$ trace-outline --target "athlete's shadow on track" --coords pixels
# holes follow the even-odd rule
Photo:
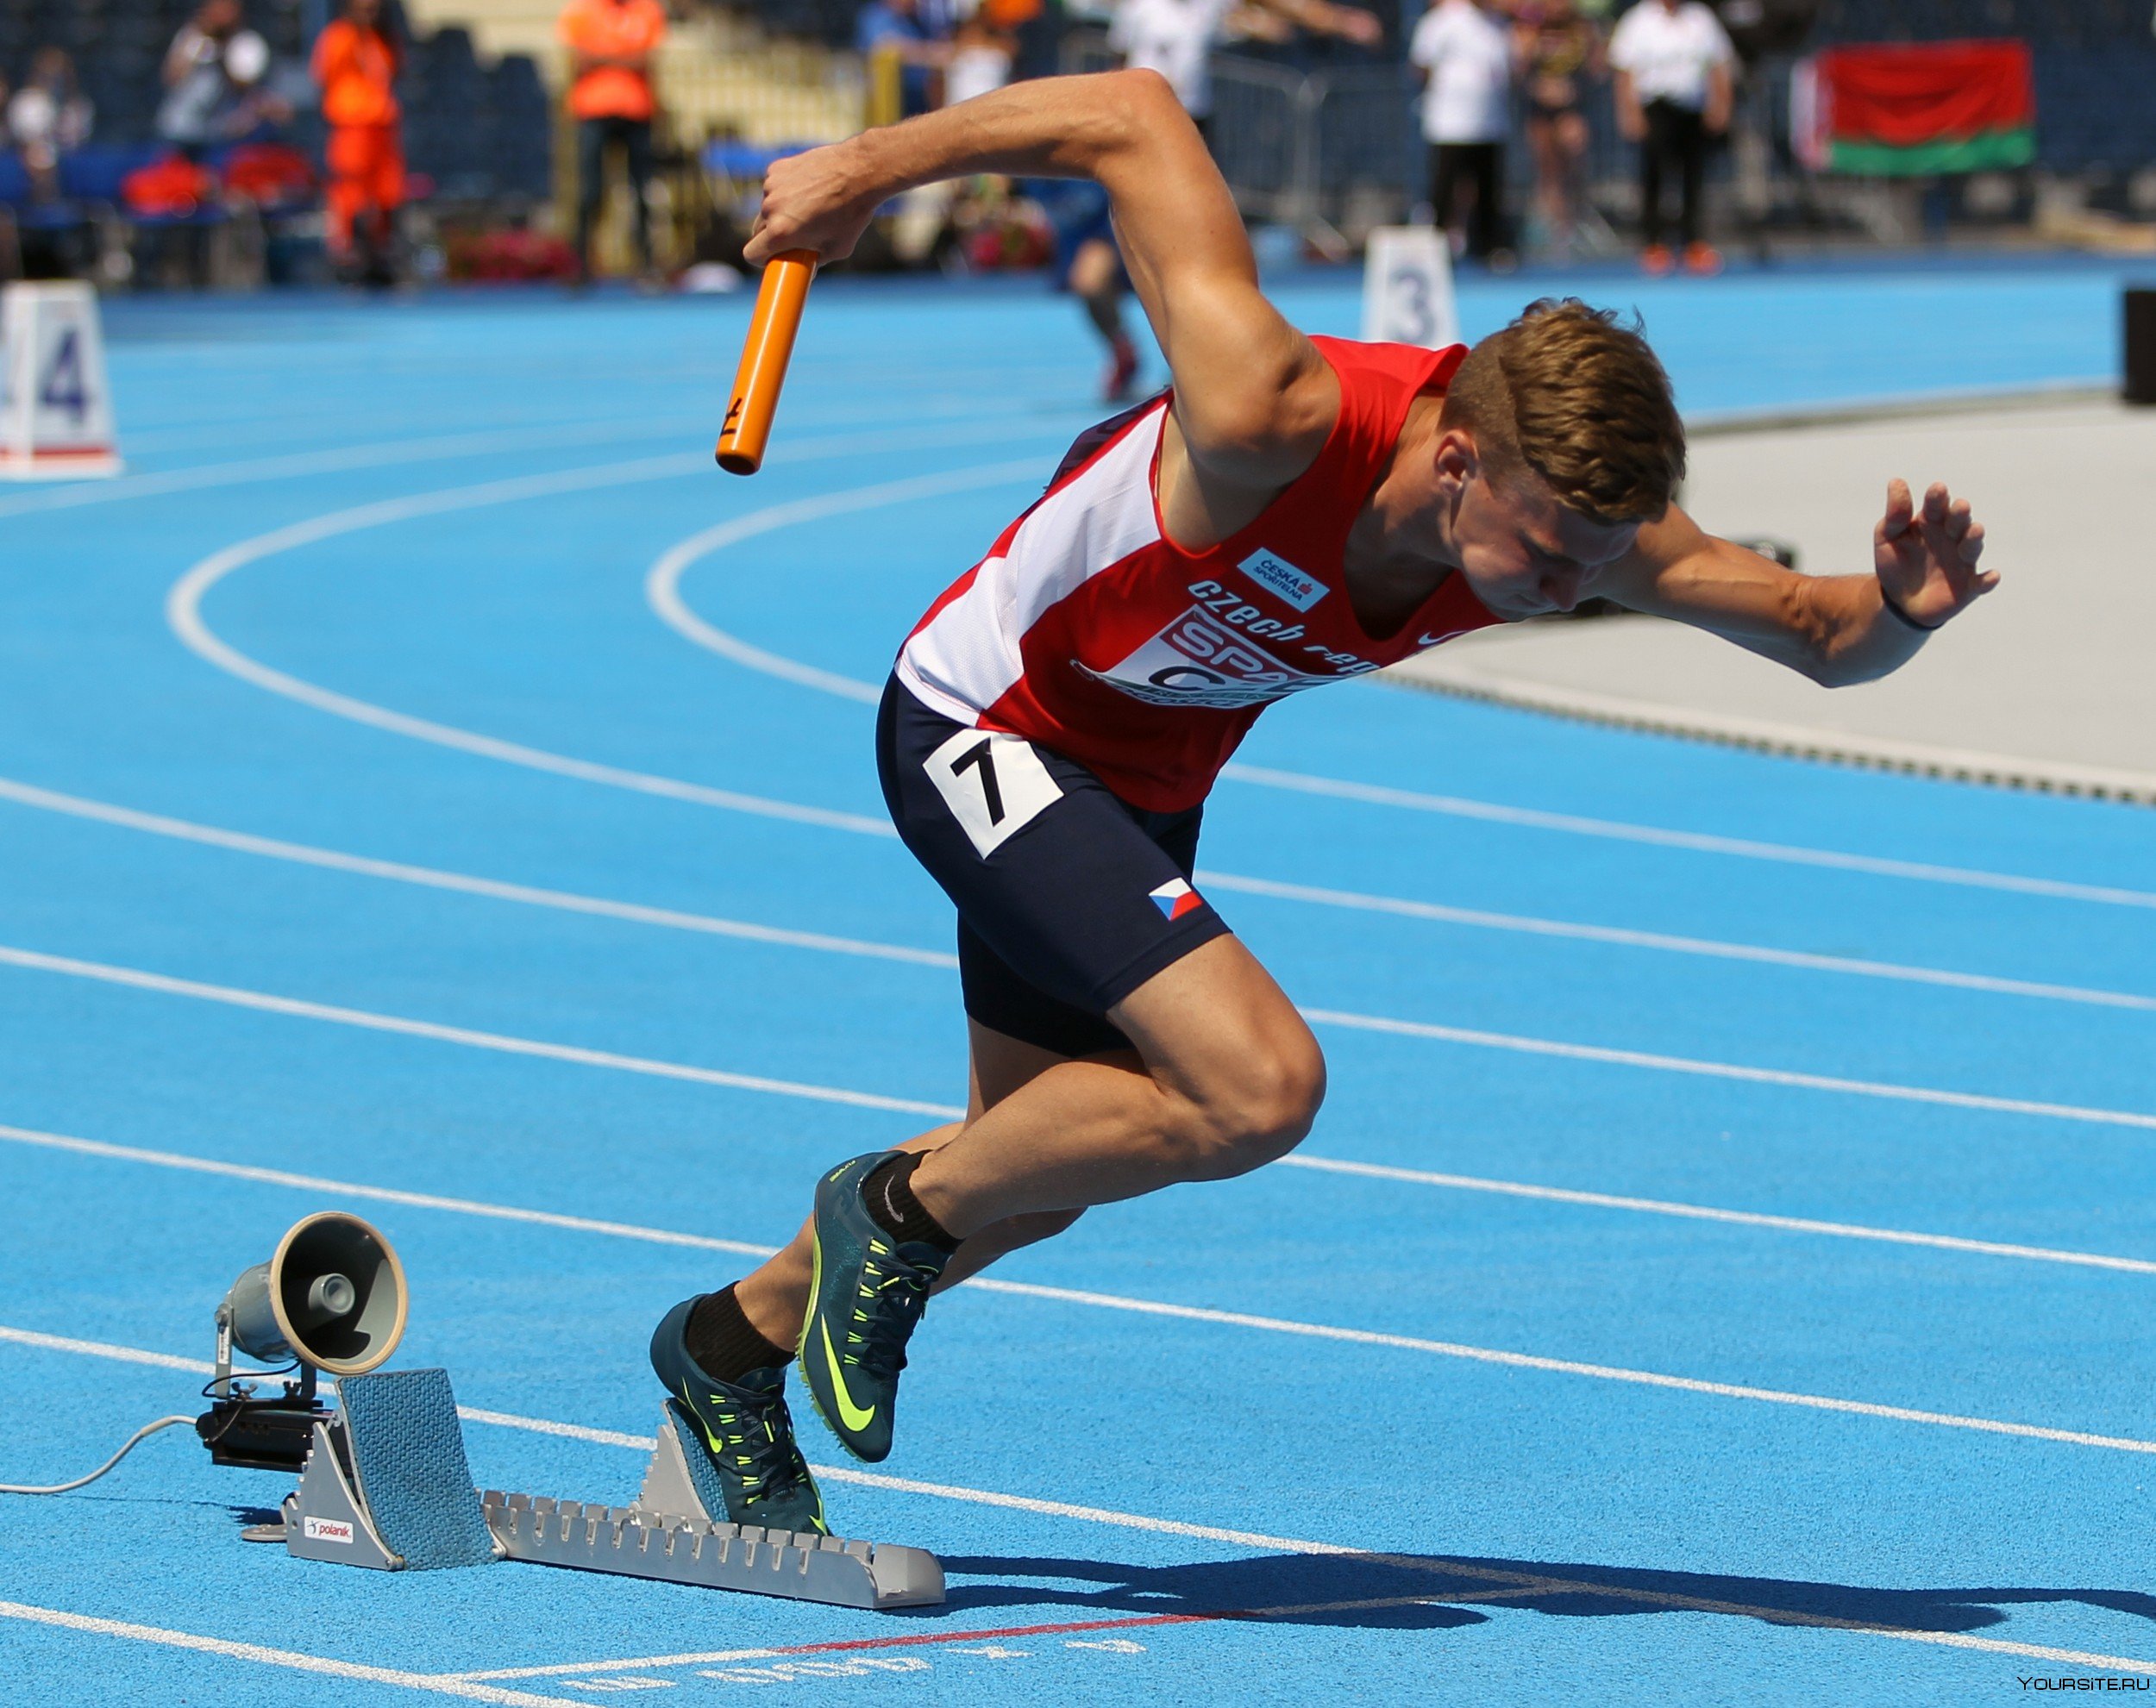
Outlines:
[[[1099,1615],[1238,1617],[1296,1624],[1392,1630],[1438,1630],[1486,1622],[1482,1604],[1581,1618],[1676,1611],[1708,1612],[1800,1626],[1872,1626],[1917,1632],[1971,1633],[2003,1623],[2008,1605],[2071,1601],[2156,1621],[2156,1596],[2129,1591],[2013,1588],[1896,1589],[1544,1561],[1389,1555],[1264,1556],[1163,1567],[1057,1558],[945,1557],[943,1566],[954,1582],[941,1616],[1050,1601]],[[1100,1585],[1097,1590],[1066,1587],[1073,1583]]]

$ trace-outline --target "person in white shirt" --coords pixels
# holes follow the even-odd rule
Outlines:
[[[1223,34],[1237,33],[1284,41],[1298,28],[1369,47],[1383,42],[1383,25],[1374,13],[1327,0],[1116,0],[1108,41],[1126,68],[1152,70],[1164,78],[1210,147],[1212,108],[1211,52]],[[1094,185],[1078,184],[1050,197],[1047,210],[1056,233],[1056,271],[1064,287],[1077,297],[1109,351],[1110,363],[1103,390],[1106,401],[1122,401],[1134,391],[1139,376],[1139,353],[1123,324],[1122,301],[1128,283],[1111,222],[1106,194]]]
[[[1322,0],[1119,0],[1110,26],[1109,44],[1127,67],[1155,70],[1168,80],[1177,98],[1204,134],[1207,130],[1213,106],[1209,58],[1214,45],[1232,26],[1248,26],[1250,33],[1284,39],[1294,27],[1371,47],[1382,41],[1382,26],[1374,13]]]
[[[1720,271],[1720,256],[1702,238],[1701,205],[1704,162],[1710,141],[1727,130],[1733,97],[1733,46],[1720,22],[1703,0],[1639,0],[1617,24],[1610,46],[1618,123],[1623,135],[1640,146],[1643,263],[1650,272],[1666,272],[1673,264],[1662,208],[1664,178],[1673,171],[1682,185],[1678,231],[1687,269],[1702,274]]]
[[[1420,20],[1411,39],[1408,59],[1424,82],[1420,120],[1431,160],[1431,200],[1436,222],[1452,234],[1454,250],[1476,260],[1502,260],[1504,253],[1502,195],[1503,146],[1509,127],[1514,49],[1505,23],[1476,0],[1439,0]]]

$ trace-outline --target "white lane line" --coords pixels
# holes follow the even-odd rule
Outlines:
[[[131,475],[92,487],[69,487],[0,498],[0,516],[171,495],[174,493],[514,451],[576,447],[624,441],[679,437],[674,429],[687,425],[692,417],[599,423],[578,423],[492,430],[363,444]]]
[[[534,1694],[452,1675],[419,1674],[112,1619],[91,1617],[11,1601],[0,1601],[0,1617],[78,1632],[210,1655],[293,1671],[360,1681],[517,1708],[560,1708],[578,1699]]]
[[[1736,857],[2111,905],[2156,910],[2156,891],[2084,884],[1697,833],[1498,804],[1470,798],[1426,793],[1234,762],[1223,771],[1224,777],[1256,785],[1514,826]]]
[[[1414,1169],[1312,1155],[1300,1151],[1277,1160],[1276,1166],[1507,1197],[1813,1235],[2138,1273],[2156,1275],[2156,1261],[1770,1214]],[[0,1137],[12,1131],[0,1127]]]
[[[573,422],[517,428],[485,429],[429,438],[391,440],[124,476],[113,481],[0,497],[0,516],[170,495],[173,493],[510,452],[680,437],[685,429],[699,432],[708,426],[708,414],[604,422]],[[978,409],[967,410],[964,424],[918,421],[904,441],[906,445],[972,444],[1023,436],[1031,411],[1011,410],[989,417],[1000,423],[993,432],[984,427]],[[889,414],[856,410],[791,426],[868,425]],[[810,460],[831,453],[819,449],[825,441],[801,441]],[[187,442],[200,443],[199,431]],[[879,438],[891,440],[887,428]]]
[[[950,969],[958,965],[952,954],[773,927],[516,884],[285,841],[135,810],[0,778],[0,800],[199,844],[360,875],[638,923]],[[2131,1010],[2156,1011],[2156,998],[2133,994],[1549,920],[1243,876],[1204,869],[1197,876],[1207,887],[1281,899],[1564,939],[1575,939],[1887,979]]]
[[[1201,885],[1229,892],[1500,931],[2156,1013],[2156,997],[1714,940],[1489,911],[1200,870],[1195,876]]]
[[[957,967],[956,956],[947,953],[787,929],[491,879],[448,871],[364,857],[141,811],[0,778],[0,800],[182,841],[361,876],[644,924],[790,947],[950,969]]]
[[[1146,1315],[1417,1352],[1463,1361],[1824,1411],[1837,1412],[2134,1453],[2156,1455],[2156,1442],[2120,1437],[1675,1375],[1445,1342],[1026,1283],[995,1281],[992,1290],[1016,1295]]]
[[[61,1336],[0,1324],[0,1342],[190,1373],[214,1373],[214,1367],[206,1361],[104,1342]]]
[[[679,1080],[858,1107],[931,1116],[939,1121],[962,1117],[962,1107],[719,1070],[535,1040],[298,999],[22,949],[0,946],[0,964],[244,1009],[500,1052]]]
[[[1135,1297],[979,1276],[963,1284],[978,1292],[1355,1345],[1374,1346],[1479,1363],[1735,1399],[2141,1454],[2156,1454],[2153,1442],[1682,1376],[1443,1341],[1202,1307]],[[630,1238],[645,1238],[646,1231],[617,1223],[586,1229]],[[536,1220],[536,1216],[492,1205],[487,1213],[500,1220]],[[671,1235],[655,1242],[673,1245],[717,1246],[700,1237]],[[773,1249],[733,1243],[722,1248],[763,1256]],[[307,1190],[342,1190],[341,1182],[307,1180]],[[456,1200],[442,1200],[423,1207],[461,1211]],[[96,1342],[84,1342],[60,1349],[95,1351]],[[379,1189],[361,1189],[364,1195],[380,1196]],[[22,1337],[0,1330],[0,1339]]]
[[[222,1004],[530,1056],[824,1101],[930,1115],[942,1121],[963,1117],[962,1107],[743,1074],[502,1035],[192,980],[122,967],[0,945],[0,964]],[[2156,1115],[1820,1075],[1612,1048],[1307,1007],[1300,1010],[1312,1023],[1505,1051],[1789,1087],[2156,1131]]]
[[[2155,1261],[1767,1214],[1406,1168],[1296,1153],[1277,1161],[1276,1166],[1433,1187],[1771,1229],[2136,1273],[2156,1274]],[[533,1223],[654,1243],[766,1256],[775,1248],[616,1222],[366,1185],[0,1124],[0,1141],[78,1154],[492,1218]]]
[[[663,1245],[767,1258],[778,1248],[769,1246],[448,1196],[406,1191],[85,1139],[0,1124],[0,1139],[16,1144],[222,1178],[484,1218],[524,1223]]]
[[[1256,785],[1516,826],[1739,857],[2115,905],[2156,908],[2156,892],[2074,883],[1668,829],[1363,784],[1238,762],[1225,766],[1223,778]],[[682,575],[702,556],[757,531],[761,512],[691,536],[662,553],[646,576],[647,600],[661,620],[692,642],[751,669],[846,698],[874,704],[881,691],[872,684],[815,667],[746,642],[695,614],[679,592]]]
[[[1651,1605],[1752,1617],[1779,1624],[1842,1630],[2131,1670],[2149,1663],[2067,1650],[1902,1628],[1691,1597],[1656,1590],[1510,1572],[1474,1562],[1385,1553],[1341,1544],[1194,1523],[1069,1503],[887,1475],[847,1466],[814,1465],[811,1470],[822,1480],[1273,1552],[1357,1558],[1444,1576],[1466,1577],[1550,1593],[1585,1594]],[[461,1405],[458,1416],[465,1421],[647,1453],[656,1444],[648,1436]],[[55,1348],[130,1362],[166,1361],[207,1374],[213,1368],[206,1361],[173,1360],[123,1346],[77,1340]],[[548,1674],[579,1667],[513,1669],[484,1674],[440,1675],[445,1682]],[[2132,1443],[2136,1450],[2156,1452],[2156,1443]],[[16,1335],[0,1328],[0,1341]]]
[[[1314,1008],[1302,1008],[1301,1014],[1312,1023],[1525,1054],[1843,1094],[2155,1130],[2156,1115],[1835,1077],[1568,1042]]]

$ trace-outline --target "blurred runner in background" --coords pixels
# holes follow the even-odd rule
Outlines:
[[[1598,27],[1582,15],[1574,0],[1528,0],[1519,14],[1515,42],[1526,106],[1525,130],[1537,172],[1535,212],[1541,227],[1541,239],[1557,259],[1568,259],[1578,221],[1580,165],[1590,140],[1583,105],[1589,83],[1606,75],[1604,44]]]
[[[1371,11],[1314,0],[1120,0],[1110,28],[1109,42],[1126,67],[1154,70],[1163,76],[1210,147],[1213,94],[1209,56],[1222,34],[1234,28],[1281,41],[1299,28],[1371,48],[1382,43],[1384,26]],[[1123,323],[1122,300],[1129,285],[1116,244],[1106,192],[1091,182],[1073,180],[1040,195],[1056,233],[1056,278],[1082,303],[1089,320],[1108,347],[1110,364],[1103,385],[1104,401],[1118,403],[1133,395],[1139,371],[1138,353]]]

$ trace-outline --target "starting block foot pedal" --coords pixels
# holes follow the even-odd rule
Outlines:
[[[448,1373],[430,1368],[343,1377],[337,1385],[342,1411],[317,1421],[299,1487],[282,1504],[283,1538],[289,1553],[298,1557],[389,1570],[448,1568],[490,1563],[498,1556],[472,1480]]]
[[[654,1456],[636,1504],[619,1508],[488,1490],[479,1498],[486,1523],[497,1548],[510,1559],[714,1588],[736,1590],[874,1611],[941,1604],[944,1599],[943,1571],[934,1555],[918,1548],[731,1523],[709,1508],[670,1407],[661,1419]]]

